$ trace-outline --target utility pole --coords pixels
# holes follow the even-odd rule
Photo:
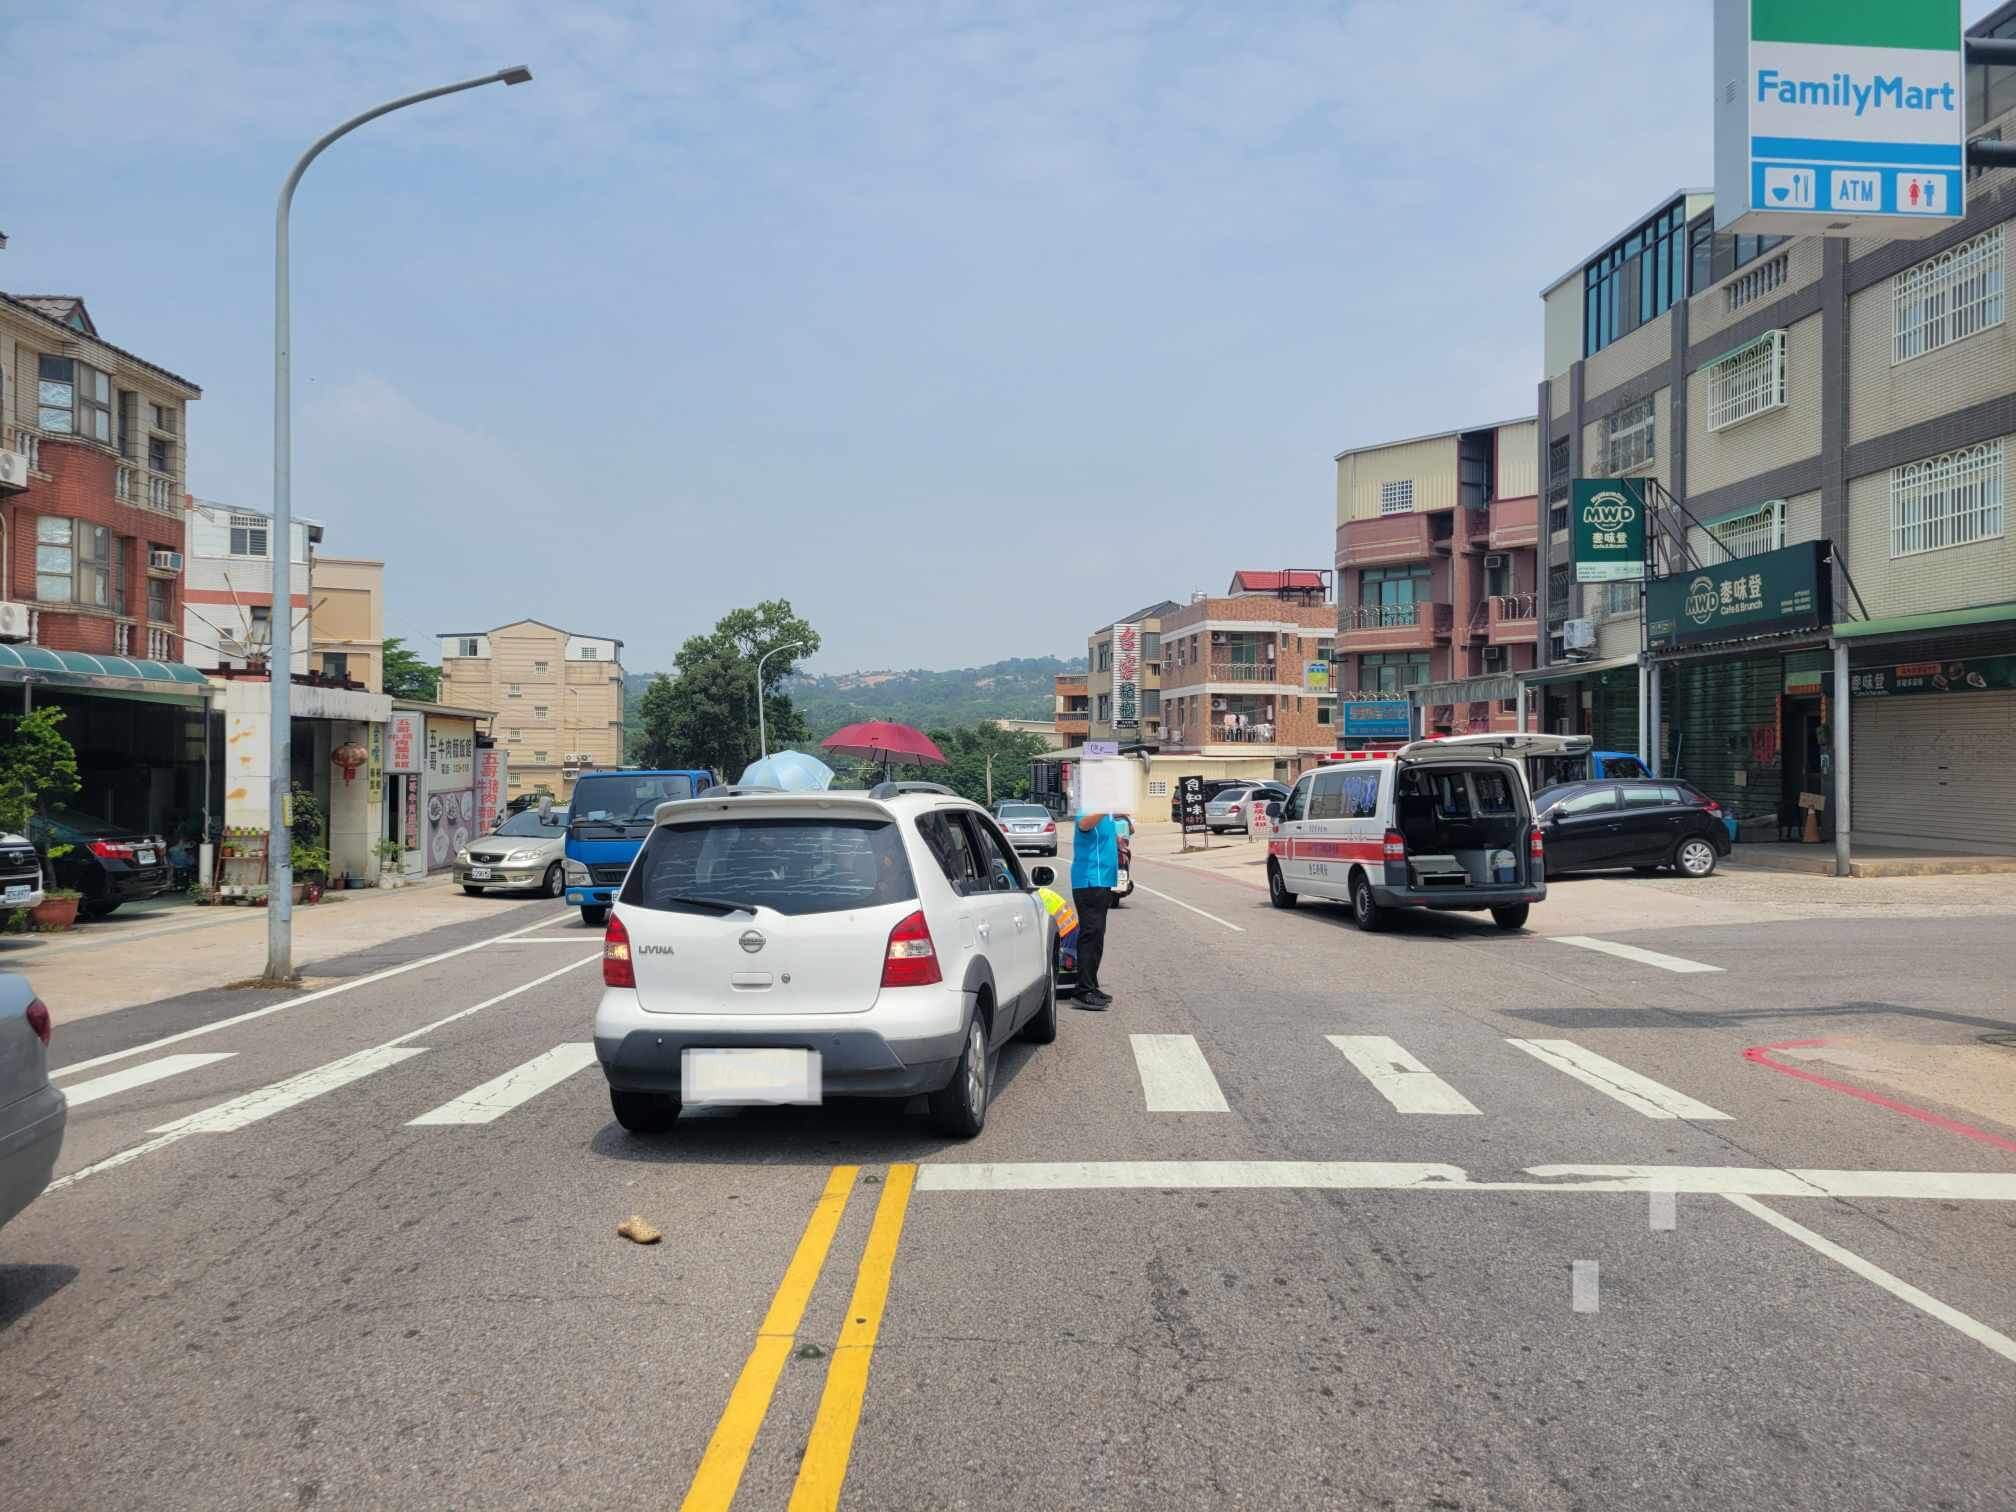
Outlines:
[[[986,796],[988,804],[991,808],[994,802],[993,771],[994,755],[990,751],[986,758]]]
[[[762,670],[768,659],[782,651],[803,649],[807,642],[794,642],[774,647],[757,658],[756,675],[757,709],[759,720],[759,759],[767,759],[767,726],[765,718],[765,689]]]

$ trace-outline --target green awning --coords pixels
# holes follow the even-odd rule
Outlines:
[[[2016,601],[1952,611],[1835,623],[1832,630],[1834,637],[1844,640],[1955,628],[1972,625],[2016,621]]]
[[[1530,684],[1548,684],[1575,680],[1609,671],[1637,665],[1638,656],[1634,653],[1625,656],[1575,663],[1558,663],[1539,670],[1521,671],[1514,675],[1518,681]]]
[[[0,645],[0,684],[22,684],[196,705],[208,701],[213,688],[206,674],[188,664],[56,650],[33,645]]]

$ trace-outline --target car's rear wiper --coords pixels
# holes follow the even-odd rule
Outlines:
[[[723,912],[745,911],[754,914],[756,910],[756,905],[744,902],[706,897],[685,895],[676,895],[665,900],[672,903],[697,907],[717,909]]]

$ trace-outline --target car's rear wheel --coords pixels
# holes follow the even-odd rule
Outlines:
[[[562,867],[559,863],[553,863],[547,870],[542,880],[541,891],[542,895],[548,898],[559,898],[564,892],[564,879]]]
[[[1043,1000],[1036,1013],[1024,1026],[1021,1032],[1024,1039],[1035,1044],[1053,1043],[1058,1033],[1057,984],[1057,951],[1054,945],[1050,957],[1050,969],[1046,974]]]
[[[1518,905],[1495,907],[1490,910],[1494,923],[1503,930],[1514,931],[1521,929],[1526,925],[1530,912],[1530,905],[1522,903]]]
[[[936,1131],[949,1137],[965,1139],[976,1136],[984,1126],[990,1087],[990,1067],[988,1061],[988,1032],[985,1016],[977,1005],[969,1020],[962,1054],[947,1085],[929,1095],[928,1102],[931,1123]]]
[[[79,911],[84,917],[91,919],[102,919],[114,913],[120,906],[119,901],[98,901],[86,900],[80,904]]]
[[[1690,879],[1703,879],[1713,874],[1719,858],[1713,843],[1704,837],[1696,835],[1681,839],[1674,853],[1673,865],[1679,874]]]
[[[609,905],[582,905],[580,911],[585,924],[591,927],[603,927],[606,923],[609,911]]]
[[[462,889],[466,895],[473,896],[481,896],[485,889],[479,885],[464,884]]]
[[[1278,864],[1270,861],[1267,871],[1267,878],[1270,901],[1278,909],[1294,909],[1299,901],[1299,896],[1285,887],[1285,879]]]
[[[676,1095],[611,1089],[610,1094],[613,1113],[617,1121],[626,1131],[636,1134],[657,1134],[671,1130],[680,1115],[681,1101]]]
[[[1355,875],[1351,887],[1351,900],[1354,920],[1361,931],[1376,932],[1386,927],[1388,911],[1377,904],[1369,879],[1362,871]]]

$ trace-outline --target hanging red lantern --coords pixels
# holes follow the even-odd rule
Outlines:
[[[332,753],[332,762],[342,773],[346,786],[352,782],[357,774],[368,762],[368,753],[362,745],[352,742],[336,748]]]

